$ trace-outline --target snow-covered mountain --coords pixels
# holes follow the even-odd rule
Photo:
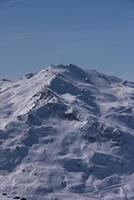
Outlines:
[[[134,83],[111,76],[105,75],[94,70],[83,70],[72,64],[66,66],[60,65],[56,66],[52,66],[36,74],[29,74],[18,81],[14,82],[4,79],[0,81],[0,200],[13,200],[11,199],[29,200],[76,200],[134,200]]]

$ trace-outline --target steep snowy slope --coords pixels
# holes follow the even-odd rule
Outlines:
[[[122,80],[118,78],[102,74],[94,70],[89,70],[85,71],[74,65],[63,66],[62,64],[57,66],[52,66],[35,74],[28,74],[20,80],[16,82],[12,82],[8,80],[0,80],[0,199],[5,200],[9,199],[32,200],[75,200],[73,199],[84,200],[96,199],[105,200],[134,200],[134,188],[133,184],[134,172],[134,92],[134,83]]]

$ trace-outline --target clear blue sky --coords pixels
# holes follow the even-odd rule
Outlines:
[[[71,63],[81,66],[79,67],[93,68],[105,73],[113,74],[119,76],[129,79],[134,80],[134,0],[0,0],[0,77],[17,78],[29,72],[35,72],[51,64],[59,64],[62,62],[65,64]]]

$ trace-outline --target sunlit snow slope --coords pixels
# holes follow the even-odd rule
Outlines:
[[[134,200],[134,83],[111,76],[105,75],[94,70],[83,70],[74,65],[59,66],[52,66],[35,74],[29,74],[16,82],[9,81],[4,79],[0,81],[0,200],[13,200],[11,199],[29,200],[76,200]]]

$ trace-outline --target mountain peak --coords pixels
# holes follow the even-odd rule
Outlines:
[[[100,194],[106,199],[112,199],[110,200],[121,199],[119,194],[126,195],[128,199],[134,199],[134,190],[133,183],[134,171],[132,163],[134,163],[134,139],[133,135],[134,131],[134,100],[133,83],[128,81],[123,81],[119,78],[103,74],[93,70],[85,70],[71,64],[69,65],[63,65],[51,66],[35,74],[31,73],[27,75],[21,80],[14,82],[4,82],[0,83],[0,155],[0,182],[3,182],[0,186],[0,197],[4,200],[11,199],[38,200],[49,200],[56,199],[60,200],[87,199],[100,199]]]

